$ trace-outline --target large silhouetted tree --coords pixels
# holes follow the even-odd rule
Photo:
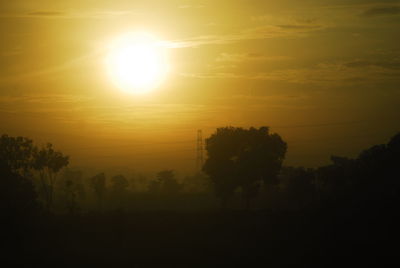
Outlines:
[[[271,134],[268,127],[254,128],[252,127],[248,129],[231,127],[226,127],[222,128],[218,128],[216,132],[206,139],[206,148],[208,157],[203,167],[203,171],[208,174],[214,186],[216,193],[222,200],[224,205],[238,187],[242,187],[242,193],[247,209],[249,206],[250,200],[255,197],[258,193],[260,182],[264,182],[265,186],[277,183],[277,176],[281,167],[286,151],[287,145],[278,134]]]
[[[69,164],[69,157],[62,154],[62,152],[54,150],[52,144],[48,143],[47,145],[38,150],[34,152],[33,168],[39,172],[41,187],[47,209],[52,209],[53,202],[54,198],[54,190],[56,182],[57,176],[60,170],[65,167]]]

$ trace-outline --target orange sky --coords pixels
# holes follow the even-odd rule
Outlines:
[[[206,138],[219,126],[269,126],[289,143],[286,164],[313,166],[328,163],[330,154],[352,156],[371,145],[385,142],[399,130],[400,107],[400,1],[337,0],[319,1],[296,1],[292,0],[254,1],[223,0],[213,1],[123,1],[44,0],[30,1],[13,0],[0,2],[0,31],[2,38],[0,45],[0,132],[31,137],[39,143],[50,141],[58,148],[71,156],[71,164],[76,166],[105,167],[125,166],[139,170],[153,170],[168,168],[189,172],[195,168],[196,129],[202,129]],[[104,63],[105,49],[111,41],[123,33],[138,30],[146,31],[171,44],[168,50],[172,70],[162,85],[149,94],[140,96],[128,94],[118,89],[106,74]]]

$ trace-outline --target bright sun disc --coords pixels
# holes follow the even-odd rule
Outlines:
[[[111,45],[109,53],[106,60],[108,71],[114,83],[122,90],[132,93],[145,93],[159,86],[166,76],[168,69],[165,47],[151,35],[140,33],[131,33],[125,35],[118,39]]]

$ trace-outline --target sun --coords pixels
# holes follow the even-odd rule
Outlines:
[[[162,45],[163,43],[150,34],[146,33],[139,33],[128,33],[121,36],[114,41],[111,45],[106,59],[107,71],[115,85],[126,92],[140,94],[149,92],[158,87],[165,80],[169,67],[166,48]]]

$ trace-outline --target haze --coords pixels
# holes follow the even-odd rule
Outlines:
[[[240,1],[236,0],[200,1],[102,1],[48,0],[26,1],[14,0],[0,2],[0,71],[0,132],[15,136],[27,136],[39,142],[51,142],[71,158],[71,165],[102,168],[131,167],[138,170],[153,171],[168,168],[191,173],[195,167],[197,129],[202,129],[204,138],[208,136],[219,126],[270,126],[272,131],[279,133],[289,145],[285,163],[289,165],[313,167],[328,163],[331,154],[353,157],[363,149],[375,144],[385,143],[399,130],[400,106],[400,1],[342,0],[314,1]],[[107,76],[104,63],[107,45],[115,38],[127,32],[137,30],[151,33],[168,45],[171,68],[169,75],[157,89],[146,95],[130,95],[118,89]]]

